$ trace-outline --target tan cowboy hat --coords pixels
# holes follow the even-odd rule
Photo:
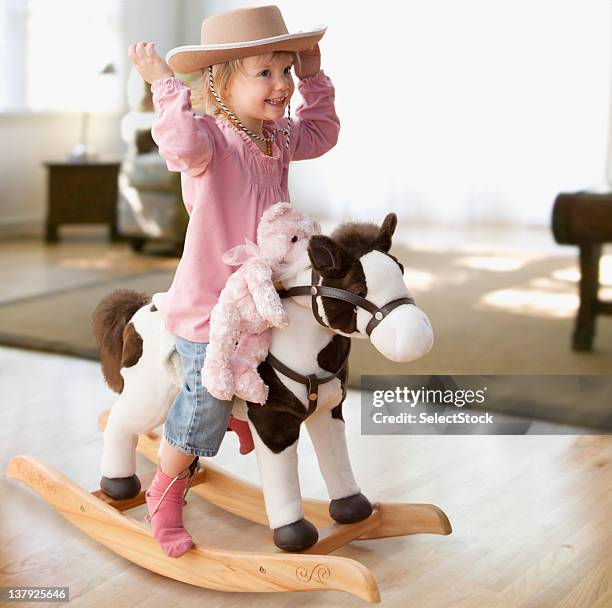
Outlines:
[[[276,5],[264,6],[227,11],[204,19],[201,29],[201,44],[176,47],[167,53],[166,60],[175,73],[187,74],[204,69],[211,65],[235,59],[276,51],[298,52],[315,45],[325,33],[326,27],[320,26],[307,31],[289,33],[279,9]]]

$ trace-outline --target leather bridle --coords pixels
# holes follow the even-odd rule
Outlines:
[[[415,304],[414,298],[408,297],[399,298],[379,307],[369,300],[347,290],[327,286],[319,285],[320,274],[313,268],[311,275],[311,285],[307,286],[296,286],[286,290],[279,291],[279,297],[283,298],[295,296],[312,295],[311,305],[313,313],[317,321],[323,326],[331,329],[322,319],[318,311],[318,305],[316,298],[320,296],[333,298],[345,301],[366,310],[373,315],[366,327],[366,332],[369,337],[373,330],[392,310],[401,305],[406,304]]]
[[[311,296],[311,308],[317,322],[328,329],[333,329],[324,322],[319,313],[318,308],[317,297],[328,297],[344,301],[366,310],[371,313],[372,317],[368,323],[365,330],[369,338],[374,329],[392,310],[404,304],[415,304],[414,298],[408,297],[398,298],[380,307],[369,300],[347,290],[327,286],[319,285],[320,274],[312,267],[311,285],[296,286],[277,292],[280,298],[309,295]],[[306,386],[308,391],[309,407],[309,413],[315,410],[317,403],[319,386],[336,378],[345,367],[350,353],[350,341],[349,348],[338,370],[334,373],[319,379],[315,374],[302,375],[288,367],[269,352],[266,361],[275,369],[290,378]]]

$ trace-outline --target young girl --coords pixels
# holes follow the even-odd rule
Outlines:
[[[129,46],[130,59],[143,78],[152,85],[156,116],[151,132],[170,171],[181,171],[183,198],[190,216],[183,253],[172,284],[159,306],[166,328],[175,335],[184,377],[184,387],[170,409],[165,425],[157,473],[145,497],[153,533],[165,553],[176,558],[190,549],[193,540],[183,526],[182,511],[184,499],[198,456],[215,456],[226,431],[232,404],[210,396],[200,380],[208,341],[210,313],[233,269],[221,262],[223,253],[244,241],[245,237],[255,241],[258,221],[265,209],[279,201],[288,201],[288,162],[321,156],[336,144],[340,125],[334,109],[334,89],[328,77],[320,69],[320,53],[317,45],[326,28],[289,35],[278,7],[266,6],[225,12],[207,19],[202,23],[202,44],[176,48],[167,55],[168,64],[155,52],[154,43],[140,42]],[[193,95],[202,97],[206,114],[195,114],[190,101],[190,91],[173,73],[191,73],[202,71],[204,86]],[[294,90],[291,68],[297,75],[304,103],[296,112],[299,122],[283,118]]]

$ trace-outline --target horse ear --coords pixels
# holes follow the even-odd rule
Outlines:
[[[342,247],[329,237],[324,235],[314,235],[309,239],[308,254],[313,267],[325,278],[339,278],[345,275],[348,270],[349,264],[349,257]]]
[[[397,225],[397,217],[395,213],[389,213],[385,218],[381,226],[377,240],[378,249],[387,252],[391,249],[392,237]]]

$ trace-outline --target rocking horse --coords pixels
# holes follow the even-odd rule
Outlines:
[[[145,491],[153,476],[136,477],[136,451],[156,463],[160,438],[151,430],[162,423],[177,392],[171,336],[165,332],[156,306],[131,291],[116,300],[113,323],[120,337],[122,363],[113,370],[120,395],[112,409],[101,414],[99,426],[105,433],[102,489],[89,493],[47,465],[29,456],[15,456],[8,465],[8,476],[23,481],[75,525],[112,551],[156,573],[208,589],[239,592],[342,590],[373,603],[381,600],[373,574],[357,561],[328,554],[352,541],[422,533],[451,534],[451,524],[442,510],[431,504],[372,503],[363,495],[353,475],[346,443],[342,406],[345,396],[351,338],[368,339],[383,356],[394,361],[411,361],[425,354],[432,346],[432,330],[426,315],[416,306],[404,282],[402,264],[389,253],[397,219],[389,213],[381,226],[367,223],[345,223],[328,236],[313,235],[293,277],[283,280],[280,293],[290,324],[284,329],[273,329],[269,355],[257,368],[270,391],[265,405],[234,399],[233,416],[247,421],[253,437],[263,490],[212,465],[195,466],[190,490],[211,503],[252,522],[271,527],[276,546],[294,553],[262,553],[226,550],[198,544],[178,559],[164,555],[148,527],[123,513],[145,502]],[[302,422],[308,430],[331,501],[301,498],[297,466],[297,446]],[[136,399],[149,404],[148,416],[134,418],[128,406]],[[111,366],[107,353],[101,351],[102,365]]]

